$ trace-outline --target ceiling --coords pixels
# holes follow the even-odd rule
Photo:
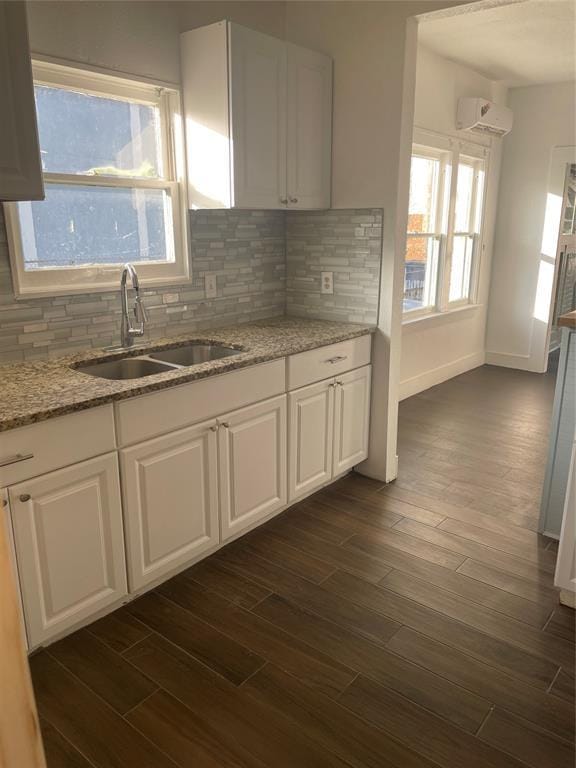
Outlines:
[[[420,18],[419,42],[436,53],[466,66],[494,80],[502,81],[510,87],[568,81],[576,78],[576,0],[488,0],[438,14],[430,13]]]

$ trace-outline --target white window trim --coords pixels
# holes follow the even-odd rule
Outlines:
[[[140,283],[147,286],[165,286],[189,282],[191,278],[188,244],[188,224],[181,94],[174,86],[131,80],[126,76],[103,70],[95,71],[34,59],[33,64],[34,81],[51,85],[72,86],[83,91],[156,105],[160,108],[162,137],[164,178],[158,179],[147,178],[139,179],[68,174],[44,173],[45,182],[116,187],[164,189],[169,193],[172,204],[172,225],[174,237],[174,261],[167,263],[137,263],[137,267]],[[24,271],[22,233],[17,203],[6,203],[4,207],[14,292],[17,299],[23,299],[110,291],[118,287],[121,265],[97,265],[73,267],[56,267],[48,269]]]
[[[440,238],[436,304],[418,309],[402,311],[402,324],[408,325],[416,321],[434,319],[469,308],[474,309],[479,307],[479,286],[482,262],[484,254],[484,235],[486,202],[491,153],[488,145],[445,135],[416,127],[414,131],[412,155],[416,154],[442,160],[448,158],[452,165],[452,174],[450,188],[449,219],[447,223],[447,234],[437,231],[436,236]],[[449,302],[449,278],[451,266],[451,238],[458,233],[452,232],[452,219],[454,215],[454,201],[459,159],[460,155],[483,162],[485,175],[482,201],[481,224],[475,245],[475,253],[473,257],[469,298]],[[441,212],[437,209],[436,224],[437,228]],[[444,177],[440,178],[440,184],[444,185]],[[411,234],[406,234],[406,241]],[[470,216],[474,215],[472,208]]]

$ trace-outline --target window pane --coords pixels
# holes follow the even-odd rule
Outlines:
[[[453,245],[450,278],[449,297],[450,302],[469,298],[470,291],[471,273],[475,239],[473,235],[455,235],[453,239]]]
[[[121,264],[125,262],[174,262],[171,204],[170,195],[164,190],[47,184],[45,201],[18,204],[21,226],[24,256],[24,267],[26,271],[57,267],[71,267],[88,265]]]
[[[161,158],[160,114],[157,107],[59,88],[35,85],[35,94],[43,170],[47,172],[109,176],[146,177],[161,177],[163,173]]]
[[[409,212],[408,221],[408,232],[421,233],[433,233],[436,229],[436,211],[438,192],[440,161],[433,159],[412,155],[410,178]]]
[[[405,260],[405,272],[403,306],[404,312],[434,306],[436,302],[439,246],[439,239],[434,237],[426,237],[408,236]]]
[[[470,219],[473,193],[474,175],[474,169],[472,166],[460,163],[458,168],[457,181],[454,231],[459,232],[469,232],[471,224]]]

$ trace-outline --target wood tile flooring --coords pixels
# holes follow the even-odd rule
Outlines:
[[[31,661],[49,768],[570,768],[574,765],[574,612],[559,605],[553,583],[556,545],[535,533],[553,391],[553,378],[484,367],[434,388],[400,405],[400,475],[389,487],[353,474],[305,501],[143,597],[35,655]]]

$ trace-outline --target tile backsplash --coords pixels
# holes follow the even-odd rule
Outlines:
[[[147,339],[288,314],[355,322],[376,322],[380,266],[382,210],[364,210],[308,212],[210,210],[190,212],[190,244],[193,278],[189,283],[154,289],[144,288],[143,295],[148,315]],[[0,362],[40,359],[118,344],[120,331],[120,290],[49,298],[16,300],[13,290],[3,213],[0,205]],[[320,295],[320,272],[323,268],[334,272],[334,295]],[[207,300],[204,295],[204,277],[208,272],[217,275],[217,298]]]
[[[193,282],[156,289],[144,288],[143,297],[148,316],[146,335],[150,338],[232,324],[285,314],[285,224],[283,211],[193,211],[190,215],[190,246],[193,269]],[[0,213],[0,362],[23,359],[40,359],[119,343],[121,311],[119,290],[50,298],[16,300],[13,291],[3,215]],[[217,274],[217,299],[204,298],[204,277],[207,272]]]
[[[286,314],[350,322],[375,323],[377,319],[382,242],[382,209],[361,209],[356,210],[288,211],[286,219]],[[333,294],[321,294],[321,274],[324,270],[333,273]]]

